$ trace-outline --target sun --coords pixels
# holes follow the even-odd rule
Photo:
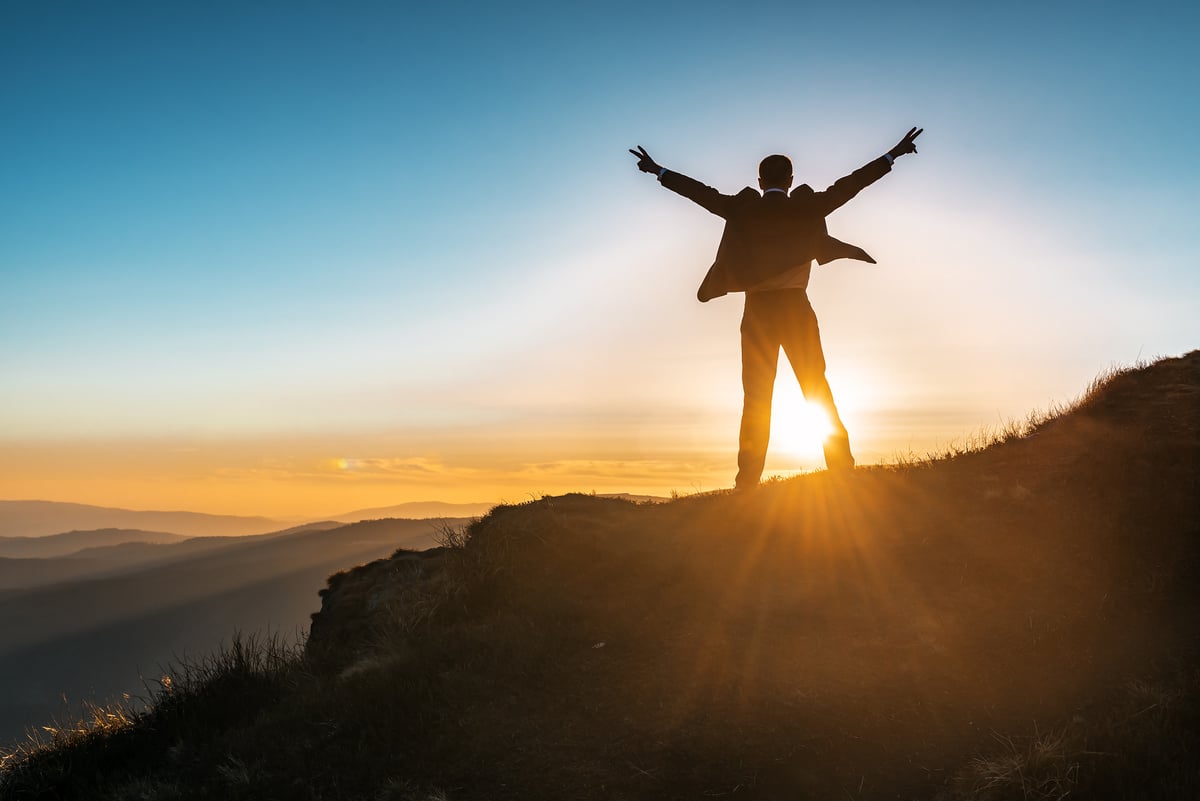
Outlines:
[[[773,410],[770,442],[773,450],[802,458],[818,458],[822,456],[822,446],[827,437],[833,433],[833,427],[826,412],[820,406],[803,401],[796,403],[777,404]]]

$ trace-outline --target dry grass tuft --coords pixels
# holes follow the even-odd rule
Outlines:
[[[65,723],[57,721],[28,732],[24,742],[19,743],[10,750],[0,753],[0,771],[11,770],[43,753],[69,749],[85,744],[88,740],[108,736],[128,727],[135,721],[136,715],[126,703],[103,705],[84,702],[82,715],[79,719]]]
[[[999,734],[992,735],[1002,747],[997,754],[972,758],[957,781],[960,798],[984,801],[1061,801],[1069,796],[1078,785],[1081,763],[1066,729],[1040,734],[1035,728],[1035,734],[1023,741]]]

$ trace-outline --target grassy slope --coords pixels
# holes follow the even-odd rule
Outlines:
[[[1113,377],[1072,411],[987,450],[900,468],[860,470],[845,478],[819,474],[765,486],[749,496],[709,495],[650,506],[579,495],[496,509],[452,550],[428,560],[405,554],[334,577],[305,659],[283,655],[266,666],[236,652],[179,682],[150,716],[61,737],[55,746],[9,758],[7,797],[232,798],[558,799],[619,798],[1062,798],[1200,798],[1200,683],[1196,669],[1200,518],[1200,352]]]

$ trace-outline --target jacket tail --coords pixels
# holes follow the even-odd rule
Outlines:
[[[697,292],[697,298],[702,303],[727,294],[729,290],[723,273],[715,263],[707,272]]]
[[[846,258],[858,260],[873,264],[878,263],[866,251],[859,247],[839,240],[831,236],[826,236],[816,260],[821,265],[840,258]]]

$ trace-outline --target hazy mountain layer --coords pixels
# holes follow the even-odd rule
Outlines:
[[[465,503],[432,502],[411,502],[390,506],[361,509],[330,516],[326,519],[348,522],[386,518],[418,519],[427,518],[465,518],[481,516],[496,504],[489,502]]]
[[[158,564],[137,566],[125,574],[0,594],[0,743],[18,736],[27,728],[45,723],[50,715],[64,713],[61,697],[66,694],[72,714],[78,714],[81,699],[115,699],[123,692],[145,693],[140,676],[157,677],[162,666],[178,654],[204,654],[237,632],[281,631],[291,637],[307,629],[310,614],[319,609],[318,589],[331,572],[390,554],[398,547],[425,548],[434,543],[438,521],[383,520],[324,530],[311,530],[248,538],[199,538],[172,545],[143,545],[160,553]],[[94,566],[105,562],[95,558],[77,561]],[[73,560],[45,560],[69,565]]]
[[[235,536],[261,533],[285,528],[289,523],[262,517],[249,517],[218,515],[181,511],[139,511],[79,504],[32,500],[0,500],[0,537],[37,537],[71,531],[109,528],[134,529],[173,533],[186,536]]]
[[[92,530],[74,531],[44,536],[0,537],[0,558],[31,558],[42,559],[72,555],[85,549],[119,545],[127,543],[146,543],[159,544],[179,542],[188,538],[182,535],[166,532],[108,528]]]

